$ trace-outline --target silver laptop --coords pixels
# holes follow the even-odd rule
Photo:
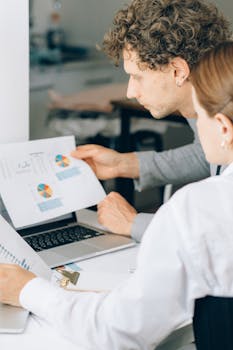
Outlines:
[[[0,333],[22,333],[25,328],[27,320],[29,313],[28,311],[21,308],[3,304],[0,303]]]
[[[50,267],[54,267],[81,260],[99,255],[121,249],[130,247],[135,245],[134,241],[128,238],[118,235],[111,234],[101,230],[97,230],[86,225],[79,223],[75,212],[69,214],[42,224],[21,228],[16,230],[25,240],[40,256]]]

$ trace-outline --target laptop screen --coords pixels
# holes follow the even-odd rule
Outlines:
[[[38,233],[67,226],[73,223],[77,223],[76,215],[74,211],[71,213],[67,214],[45,222],[38,224],[25,227],[18,229],[17,228],[17,232],[23,237],[26,236],[30,234]]]

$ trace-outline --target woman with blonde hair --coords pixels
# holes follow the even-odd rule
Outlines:
[[[131,278],[109,293],[72,293],[61,289],[19,267],[10,265],[0,265],[0,300],[6,303],[22,306],[54,325],[60,333],[70,338],[77,344],[89,349],[141,349],[153,349],[172,331],[192,318],[195,300],[209,295],[216,296],[233,296],[233,185],[233,42],[225,42],[206,54],[198,65],[193,68],[191,78],[193,86],[193,100],[198,119],[197,123],[201,142],[208,161],[227,167],[222,174],[187,186],[178,191],[155,215],[143,238],[138,258],[136,271]]]

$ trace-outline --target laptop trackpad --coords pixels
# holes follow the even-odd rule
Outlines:
[[[114,248],[119,247],[126,245],[132,244],[136,243],[134,241],[130,239],[119,235],[110,234],[106,234],[98,237],[94,237],[90,239],[85,240],[85,244],[92,246],[96,247],[94,248],[97,249],[106,250]]]
[[[62,255],[68,258],[71,258],[85,256],[93,253],[102,249],[98,249],[95,247],[84,244],[86,243],[79,242],[75,242],[73,243],[59,247],[57,247],[57,252]]]
[[[88,256],[94,253],[103,250],[96,247],[90,246],[81,242],[75,242],[73,243],[58,247],[49,249],[49,250],[40,251],[39,254],[42,259],[51,267],[58,266],[65,263],[65,262],[77,259],[84,256]]]

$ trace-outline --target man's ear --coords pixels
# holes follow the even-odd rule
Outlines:
[[[230,118],[229,118],[225,115],[221,113],[217,113],[214,117],[218,123],[219,127],[220,137],[221,135],[222,139],[226,144],[228,146],[232,147],[233,145],[233,123]]]
[[[183,59],[179,57],[178,57],[171,59],[170,66],[172,67],[174,74],[174,78],[177,86],[180,87],[182,86],[185,81],[186,81],[190,74],[190,69],[188,63]]]

